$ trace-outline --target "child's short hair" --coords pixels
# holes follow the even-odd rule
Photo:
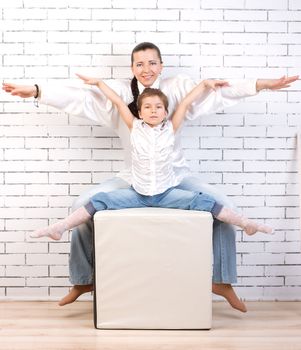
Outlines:
[[[142,110],[141,109],[142,103],[144,98],[154,96],[158,96],[163,103],[166,112],[168,112],[168,99],[166,95],[159,89],[151,88],[145,88],[143,92],[138,96],[137,105],[138,111]]]

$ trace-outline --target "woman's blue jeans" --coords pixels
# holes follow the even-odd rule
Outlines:
[[[233,226],[214,220],[213,231],[213,282],[218,283],[235,283],[237,278],[236,273],[236,255],[235,230]],[[92,249],[93,235],[92,237],[93,227],[93,223],[91,221],[75,228],[72,233],[70,258],[69,262],[70,280],[73,285],[84,285],[93,283],[93,262],[92,258],[93,254]],[[186,177],[177,188],[189,191],[205,193],[211,196],[218,202],[229,207],[233,207],[233,205],[226,196],[222,194],[210,185],[201,183],[197,177]],[[75,202],[73,206],[73,210],[88,203],[92,196],[99,192],[108,192],[123,188],[128,188],[131,186],[122,179],[116,177],[95,186],[87,192],[82,194]]]

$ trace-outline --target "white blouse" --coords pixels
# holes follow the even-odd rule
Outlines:
[[[150,196],[165,192],[168,188],[179,185],[180,180],[175,174],[173,167],[173,162],[172,157],[175,141],[175,135],[171,121],[166,121],[155,127],[151,127],[143,121],[139,119],[134,119],[133,126],[131,133],[132,157],[132,185],[137,192],[141,194]]]
[[[104,126],[112,128],[121,139],[122,146],[125,150],[125,168],[116,176],[120,177],[131,184],[131,155],[130,132],[128,128],[120,117],[117,108],[104,95],[97,87],[78,86],[62,86],[58,85],[42,84],[40,103],[49,105],[72,115],[89,119]],[[186,120],[193,120],[198,118],[203,115],[212,114],[236,104],[246,97],[252,96],[256,94],[256,79],[247,79],[245,80],[228,80],[230,86],[205,93],[198,98],[191,106],[186,115]],[[169,117],[174,111],[176,107],[183,97],[195,87],[197,83],[187,76],[179,75],[177,77],[156,80],[156,85],[167,95],[169,103]],[[181,132],[178,130],[175,136],[175,142],[173,156],[173,163],[174,171],[179,181],[189,173],[189,169],[185,161],[180,141]],[[105,81],[128,105],[133,99],[130,84],[130,80],[112,80]]]

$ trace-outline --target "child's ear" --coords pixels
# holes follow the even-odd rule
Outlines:
[[[143,119],[142,118],[139,110],[138,113],[139,119]]]

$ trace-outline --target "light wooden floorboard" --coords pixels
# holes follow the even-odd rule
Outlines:
[[[161,350],[207,350],[228,349],[247,350],[251,349],[268,350],[301,350],[301,302],[247,302],[249,313],[243,314],[232,309],[225,303],[216,301],[213,305],[213,328],[208,331],[177,331],[95,330],[93,324],[92,302],[77,302],[64,307],[59,307],[56,302],[20,302],[2,301],[0,305],[0,349],[11,350],[50,350],[54,349],[65,350]]]

